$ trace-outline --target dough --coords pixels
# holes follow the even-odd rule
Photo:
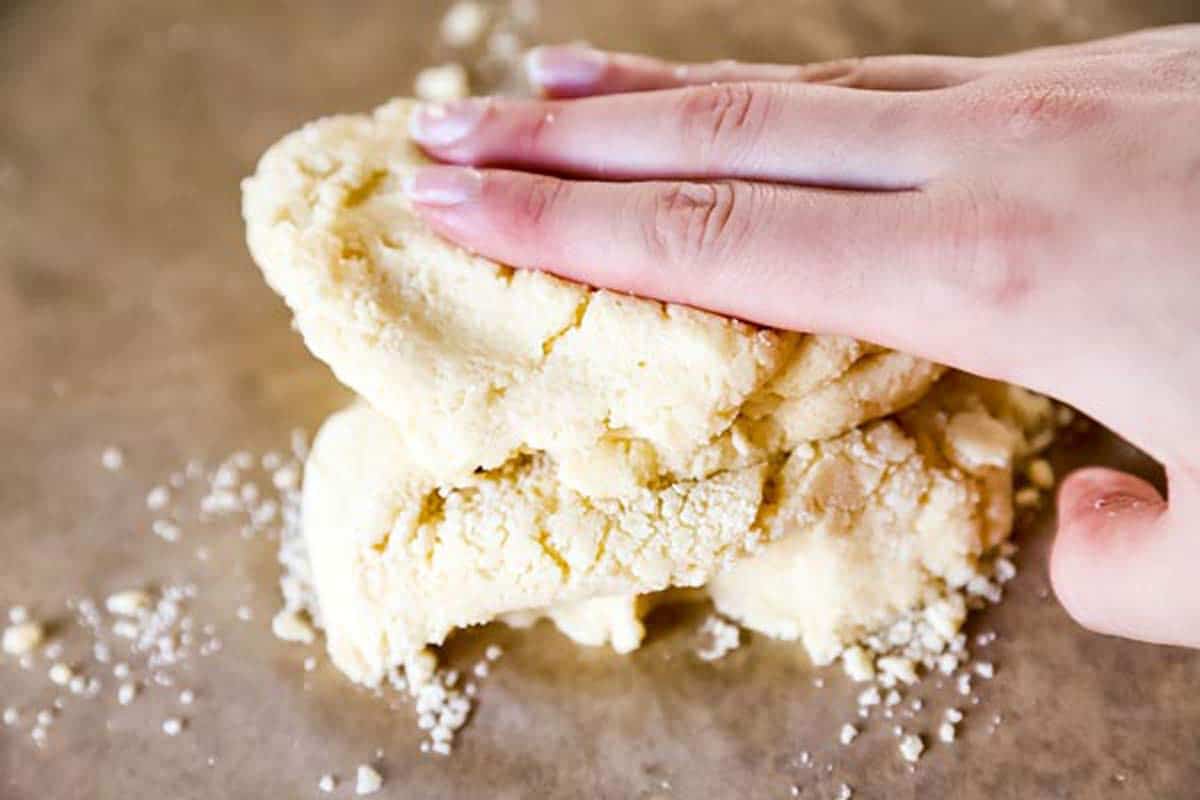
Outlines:
[[[1014,462],[1032,452],[1034,440],[1053,427],[1051,402],[1023,390],[957,374],[944,379],[921,403],[892,419],[875,422],[837,438],[796,448],[773,481],[776,499],[759,520],[774,543],[758,555],[739,562],[713,579],[708,588],[717,609],[752,629],[776,638],[801,640],[816,663],[830,663],[847,646],[886,628],[907,612],[934,604],[984,573],[984,560],[1012,530],[1012,475]]]
[[[1035,400],[1014,401],[1003,387],[954,379],[900,418],[872,423],[920,401],[945,370],[936,364],[847,338],[778,332],[688,308],[588,288],[538,271],[517,271],[465,252],[434,235],[411,214],[400,181],[425,159],[406,137],[410,101],[396,100],[367,115],[334,117],[310,124],[269,149],[244,187],[243,209],[250,249],[270,285],[284,297],[310,350],[366,400],[328,419],[311,452],[304,490],[304,528],[330,653],[346,674],[369,685],[461,626],[544,615],[579,640],[628,650],[640,643],[647,592],[707,584],[719,609],[770,635],[801,639],[818,660],[827,660],[846,642],[966,579],[1009,526],[1008,486],[1013,456],[1042,413]]]
[[[336,375],[397,425],[413,461],[442,486],[457,486],[477,469],[493,470],[522,453],[547,453],[563,484],[589,497],[629,497],[661,481],[696,479],[755,463],[810,439],[832,436],[915,401],[943,371],[935,364],[840,337],[815,337],[765,330],[698,310],[588,288],[538,271],[517,271],[469,254],[434,235],[414,218],[400,188],[402,178],[425,159],[406,137],[411,103],[400,99],[366,115],[336,117],[314,122],[270,148],[244,186],[243,208],[250,248],[268,281],[287,301],[308,346]]]
[[[706,479],[679,481],[659,489],[643,489],[621,498],[590,498],[557,481],[553,462],[544,454],[520,456],[496,469],[476,473],[457,487],[443,487],[412,461],[408,440],[390,420],[361,403],[331,417],[316,437],[306,467],[302,507],[303,525],[329,651],[336,664],[354,680],[374,685],[395,665],[410,663],[426,645],[439,644],[455,628],[486,622],[506,613],[563,606],[559,623],[571,632],[587,630],[586,610],[566,606],[595,597],[642,594],[674,586],[696,586],[761,545],[763,533],[754,526],[768,469],[767,463],[726,470]],[[633,646],[629,624],[622,632],[589,634]]]
[[[640,645],[648,599],[637,595],[678,586],[708,585],[716,607],[749,627],[778,638],[801,639],[816,662],[829,662],[849,643],[883,628],[904,612],[927,605],[979,574],[980,562],[1011,530],[1011,466],[1030,433],[1051,419],[1048,401],[956,374],[940,383],[926,399],[908,412],[822,442],[801,445],[788,456],[616,499],[583,496],[556,479],[557,471],[547,454],[524,456],[452,488],[441,487],[411,461],[407,440],[397,426],[362,402],[330,418],[315,440],[304,483],[303,520],[330,652],[337,665],[355,680],[375,685],[392,665],[408,663],[427,645],[439,645],[452,630],[502,617],[522,624],[544,615],[578,642],[629,651]],[[1027,407],[1023,417],[1005,397],[1009,392]]]

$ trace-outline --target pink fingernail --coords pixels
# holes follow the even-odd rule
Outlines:
[[[575,46],[545,46],[532,49],[525,57],[525,69],[530,82],[539,86],[562,88],[567,87],[580,88],[594,85],[600,78],[609,62],[608,54],[587,48]]]
[[[479,125],[486,111],[486,101],[478,99],[468,99],[443,103],[420,103],[409,118],[409,132],[413,139],[424,145],[437,147],[451,145],[468,137]]]
[[[402,183],[402,188],[407,197],[414,202],[425,205],[444,207],[459,205],[478,197],[482,190],[483,176],[478,170],[467,167],[445,166],[429,166],[421,168],[405,177]]]

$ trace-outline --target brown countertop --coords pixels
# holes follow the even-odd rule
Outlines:
[[[657,630],[645,649],[628,658],[573,646],[544,626],[529,634],[493,627],[453,642],[449,657],[470,662],[488,641],[508,650],[482,688],[480,705],[450,760],[419,755],[411,709],[393,710],[350,686],[324,661],[310,674],[300,664],[318,649],[280,643],[266,633],[277,602],[273,546],[229,531],[188,530],[176,545],[149,534],[146,489],[191,458],[216,459],[242,446],[260,452],[283,444],[293,426],[312,428],[347,396],[291,331],[283,306],[263,284],[242,243],[238,182],[266,146],[300,122],[328,112],[363,109],[409,89],[416,69],[448,54],[434,41],[443,4],[416,0],[317,2],[12,0],[0,6],[0,477],[0,608],[24,602],[39,616],[65,620],[67,599],[137,585],[192,581],[200,588],[192,612],[221,628],[222,652],[181,665],[178,678],[197,693],[194,707],[179,709],[174,690],[151,686],[128,708],[113,702],[114,680],[92,701],[67,695],[45,748],[32,746],[28,724],[0,728],[0,798],[314,798],[321,773],[343,778],[335,796],[348,797],[354,766],[372,760],[386,775],[383,798],[718,797],[833,797],[842,781],[856,787],[855,798],[1193,798],[1200,795],[1200,655],[1092,636],[1074,627],[1045,590],[1049,518],[1022,526],[1021,571],[1006,602],[971,624],[1001,634],[988,651],[1000,672],[980,688],[953,747],[936,743],[928,713],[916,727],[931,745],[915,773],[902,766],[891,731],[877,722],[849,748],[835,742],[841,723],[854,720],[854,689],[837,670],[814,674],[792,647],[757,639],[717,663],[703,664],[690,654],[696,614]],[[537,40],[575,40],[678,57],[804,60],[893,51],[989,53],[1200,17],[1200,3],[1181,0],[772,0],[606,0],[590,3],[543,1]],[[0,705],[34,709],[54,698],[41,656],[29,672],[0,656]],[[1059,446],[1059,467],[1096,459],[1150,470],[1146,460],[1100,431]],[[112,443],[124,449],[127,466],[117,473],[100,468],[100,452]],[[920,691],[937,710],[962,698],[930,682]],[[175,713],[187,719],[181,736],[165,737],[160,722]],[[254,614],[248,623],[234,619],[241,604]],[[801,766],[804,750],[818,767]]]

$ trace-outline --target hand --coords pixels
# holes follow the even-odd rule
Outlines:
[[[854,335],[984,375],[1023,384],[1071,402],[1147,450],[1167,466],[1171,501],[1136,477],[1102,469],[1077,471],[1061,486],[1052,575],[1058,596],[1075,618],[1098,631],[1200,647],[1200,258],[1200,26],[1183,26],[1083,44],[988,58],[897,56],[797,67],[720,64],[676,66],[641,57],[569,48],[542,48],[529,57],[530,78],[552,99],[472,100],[418,110],[411,133],[436,158],[455,165],[422,169],[406,187],[420,214],[443,235],[503,263],[545,269],[587,283],[698,306],[771,326]]]

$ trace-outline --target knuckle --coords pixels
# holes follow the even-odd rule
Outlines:
[[[715,259],[735,248],[747,231],[745,203],[737,189],[728,184],[698,184],[680,183],[648,195],[649,209],[642,215],[646,248],[655,262],[667,264],[685,264]]]
[[[816,63],[801,67],[800,80],[812,83],[827,83],[852,87],[858,86],[866,70],[865,59],[860,57],[852,57]]]
[[[554,116],[553,110],[539,107],[533,109],[528,119],[520,126],[517,141],[519,151],[527,158],[535,158],[548,150],[546,138]]]
[[[743,151],[754,143],[767,122],[771,101],[770,89],[742,83],[729,83],[690,89],[683,93],[679,114],[685,146],[706,164],[718,157],[727,162],[731,152]]]
[[[949,204],[936,217],[941,221],[943,242],[949,249],[947,282],[950,296],[967,307],[1001,311],[1012,310],[1024,304],[1036,289],[1038,254],[1052,227],[1052,222],[1048,215],[1035,206],[1004,200],[995,193],[984,191],[976,187],[957,187]]]
[[[518,198],[517,213],[526,227],[537,228],[543,226],[556,207],[560,206],[567,188],[566,182],[546,176],[534,176],[529,179],[528,184]]]
[[[984,114],[989,125],[998,126],[1013,137],[1020,140],[1045,136],[1059,136],[1075,133],[1098,122],[1105,112],[1105,103],[1102,96],[1089,87],[1084,87],[1065,81],[1054,80],[1022,85],[1002,92],[985,100]]]

